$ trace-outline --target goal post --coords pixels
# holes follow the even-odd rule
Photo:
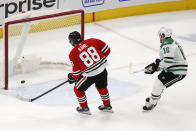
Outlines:
[[[37,65],[31,66],[37,62],[38,64],[44,63],[50,65],[50,64],[59,65],[65,65],[64,58],[62,57],[68,56],[70,50],[66,50],[68,44],[64,47],[65,43],[68,43],[66,36],[71,32],[76,30],[80,32],[83,40],[84,38],[84,10],[70,10],[66,11],[58,10],[54,10],[52,11],[29,12],[12,17],[14,18],[9,18],[4,21],[4,46],[0,48],[4,51],[3,58],[3,68],[4,72],[0,72],[1,74],[1,87],[7,90],[9,87],[10,82],[10,78],[17,74],[17,78],[13,78],[14,83],[23,79],[22,77],[18,78],[18,74],[26,73],[28,76],[27,72],[35,71],[31,69]],[[28,53],[33,54],[35,55],[29,55]],[[60,51],[62,54],[58,54]],[[23,69],[17,69],[21,67]],[[54,39],[50,38],[54,37]],[[60,59],[59,61],[56,59]],[[26,72],[22,71],[26,70]],[[53,55],[57,54],[59,55]]]

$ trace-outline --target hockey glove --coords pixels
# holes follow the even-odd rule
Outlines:
[[[69,73],[68,76],[68,82],[71,84],[76,82],[76,79],[72,77],[72,73]]]
[[[144,73],[149,74],[153,74],[156,70],[157,72],[159,68],[159,64],[161,60],[160,59],[156,59],[155,62],[152,63],[145,67],[145,69]]]

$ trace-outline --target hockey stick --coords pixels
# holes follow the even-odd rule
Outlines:
[[[68,80],[67,80],[63,82],[51,89],[38,96],[31,99],[25,98],[19,95],[16,96],[16,98],[20,99],[20,100],[28,102],[32,102],[45,95],[54,90],[68,82]]]
[[[133,74],[145,71],[145,69],[144,68],[139,70],[133,71],[132,72],[132,68],[133,64],[131,63],[130,63],[128,68],[129,70],[129,74]]]
[[[147,69],[142,69],[132,72],[129,73],[131,74],[135,74],[136,73],[143,72]],[[158,67],[160,68],[156,71],[162,70],[165,68]]]
[[[136,71],[130,72],[130,74],[133,74],[145,71],[145,69],[141,69]]]

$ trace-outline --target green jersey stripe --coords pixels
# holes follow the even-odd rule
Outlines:
[[[173,63],[173,61],[164,60],[165,63]]]

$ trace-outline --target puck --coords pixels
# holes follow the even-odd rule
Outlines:
[[[24,84],[25,82],[25,80],[23,80],[22,79],[21,84]]]

